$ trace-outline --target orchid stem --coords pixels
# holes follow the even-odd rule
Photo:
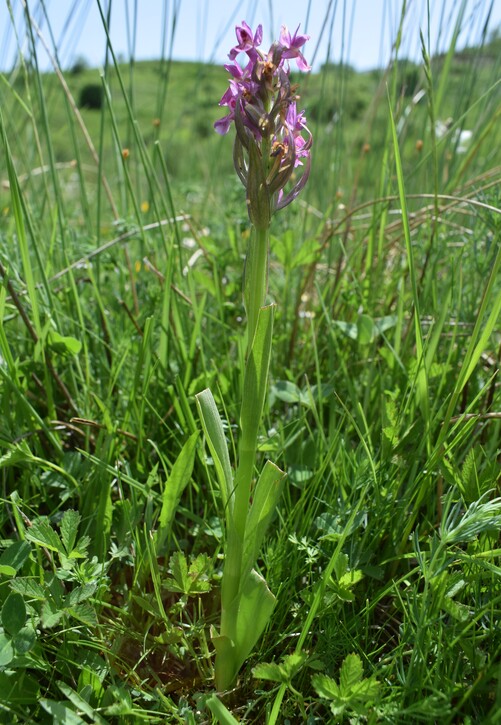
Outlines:
[[[247,355],[249,354],[255,334],[260,309],[265,303],[268,282],[269,228],[257,228],[252,226],[245,264],[244,283],[244,301],[247,317]]]

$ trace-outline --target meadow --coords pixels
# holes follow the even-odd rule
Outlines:
[[[446,54],[430,58],[424,37],[422,63],[406,61],[404,37],[389,68],[360,73],[343,63],[327,63],[310,75],[291,70],[312,131],[311,173],[303,192],[271,222],[268,299],[276,302],[271,361],[257,445],[257,471],[269,458],[287,474],[280,498],[270,514],[254,564],[277,599],[270,620],[230,689],[215,694],[213,629],[220,627],[222,571],[229,551],[217,456],[207,442],[195,396],[210,387],[219,413],[232,471],[237,465],[246,354],[243,272],[250,230],[243,188],[233,168],[232,137],[213,132],[229,77],[221,66],[171,61],[122,61],[110,50],[105,68],[60,67],[53,48],[54,71],[41,71],[34,51],[0,76],[0,723],[167,723],[501,723],[500,453],[501,393],[499,380],[501,288],[501,37],[486,30],[484,42],[459,50],[453,40]],[[88,86],[97,86],[96,109],[82,103]]]

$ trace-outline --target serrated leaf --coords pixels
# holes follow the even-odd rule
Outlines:
[[[32,522],[32,525],[26,529],[26,538],[31,541],[52,551],[65,554],[65,551],[59,536],[54,530],[46,517],[40,517]]]
[[[74,588],[65,598],[64,602],[64,606],[69,608],[81,603],[85,601],[91,597],[94,593],[96,589],[96,584],[92,583],[87,583],[87,584]]]
[[[286,673],[281,665],[276,663],[260,663],[253,668],[252,673],[254,678],[264,680],[285,684],[289,681]]]
[[[0,458],[0,468],[8,467],[18,465],[24,463],[30,463],[33,459],[33,455],[25,442],[14,446],[3,455]]]
[[[285,656],[279,664],[275,663],[259,663],[253,670],[253,676],[257,679],[261,679],[268,680],[284,684],[290,684],[293,678],[302,668],[308,657],[306,653],[300,652]]]
[[[440,603],[440,607],[449,614],[455,619],[460,622],[467,622],[471,617],[471,612],[469,607],[461,603],[455,601],[448,596],[446,596],[441,599]]]
[[[15,578],[10,584],[10,589],[30,599],[34,599],[42,601],[46,600],[47,596],[47,592],[46,588],[34,579],[28,578]]]
[[[95,611],[92,605],[87,602],[85,602],[68,608],[67,611],[71,616],[89,627],[93,627],[97,625],[97,616]]]
[[[23,597],[18,593],[12,592],[7,597],[2,607],[1,614],[1,620],[5,631],[12,636],[18,633],[22,628],[26,621],[26,607]]]
[[[77,541],[75,547],[71,551],[68,556],[68,560],[87,558],[88,554],[88,548],[91,542],[91,538],[87,535],[84,535]]]
[[[340,694],[339,684],[332,678],[323,674],[317,674],[312,677],[312,684],[318,695],[326,699],[335,699],[339,698]]]
[[[64,611],[56,607],[55,603],[51,600],[46,600],[42,606],[41,615],[41,622],[43,627],[49,629],[57,625],[63,617]]]
[[[174,589],[167,587],[170,591],[178,591],[184,594],[189,593],[190,583],[188,573],[188,567],[185,555],[181,552],[175,552],[170,558],[169,563],[169,567],[175,582],[176,589]]]
[[[340,689],[343,694],[347,693],[353,685],[357,684],[363,677],[363,667],[361,659],[358,655],[353,653],[346,656],[342,664],[340,672]]]
[[[79,524],[80,524],[81,517],[78,511],[72,510],[71,509],[65,511],[62,518],[60,528],[62,542],[68,555],[73,549],[77,537]]]
[[[364,678],[352,686],[350,691],[351,695],[350,700],[351,698],[354,709],[362,703],[367,703],[373,700],[378,696],[379,690],[379,684],[377,680],[373,678]]]

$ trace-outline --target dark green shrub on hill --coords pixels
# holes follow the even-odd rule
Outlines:
[[[88,84],[83,86],[80,92],[79,101],[79,106],[82,108],[87,108],[93,110],[101,110],[103,103],[103,90],[101,85],[97,84]]]

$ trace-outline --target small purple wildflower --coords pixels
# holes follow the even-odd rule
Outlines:
[[[307,63],[299,48],[302,47],[309,38],[309,36],[298,35],[299,25],[292,38],[286,26],[282,26],[280,37],[280,43],[285,50],[282,57],[286,59],[296,58],[298,68],[303,71],[310,71],[311,67]]]
[[[237,173],[247,192],[247,201],[251,222],[260,229],[268,226],[273,212],[292,202],[307,182],[310,169],[310,152],[312,137],[307,125],[304,110],[298,113],[296,89],[290,82],[289,60],[295,59],[298,69],[305,71],[311,70],[300,49],[308,41],[308,36],[298,34],[299,26],[292,36],[284,25],[281,30],[280,40],[273,43],[266,54],[259,49],[263,34],[261,24],[254,33],[246,22],[236,27],[237,44],[229,51],[230,62],[224,66],[231,76],[228,87],[219,104],[228,108],[228,114],[214,123],[215,131],[225,135],[234,121],[235,127],[234,162]],[[248,58],[247,64],[242,68],[236,59],[243,52]],[[299,179],[293,178],[294,170],[302,166],[302,173]],[[286,194],[283,187],[293,181],[291,189]]]

